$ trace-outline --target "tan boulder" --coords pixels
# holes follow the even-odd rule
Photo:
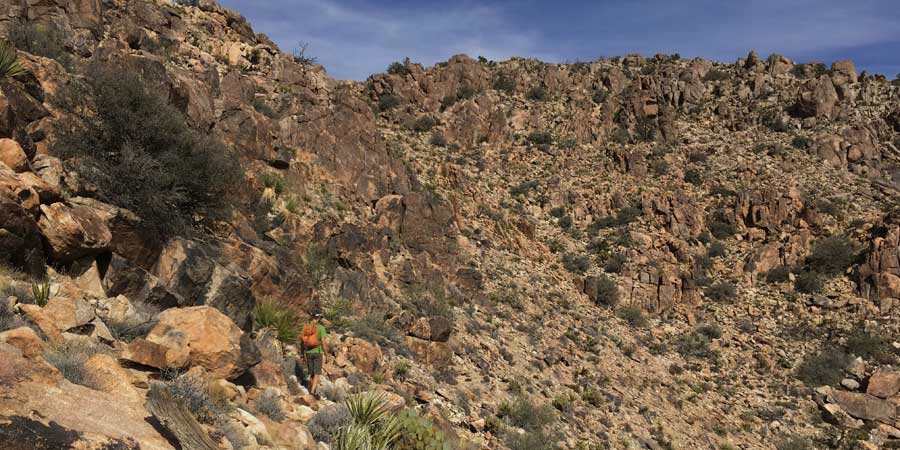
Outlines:
[[[5,198],[15,203],[24,209],[30,212],[36,212],[40,204],[40,197],[36,190],[26,182],[21,175],[16,173],[4,163],[0,162],[0,198]]]
[[[112,238],[111,233],[105,221],[93,210],[87,207],[81,206],[70,207],[62,203],[57,203],[50,205],[41,205],[42,215],[37,225],[48,242],[52,258],[59,263],[67,263],[85,256],[95,255],[108,249]]]
[[[144,399],[144,395],[136,389],[130,381],[131,377],[128,371],[121,367],[113,357],[105,354],[98,354],[93,356],[85,363],[85,367],[89,375],[92,382],[92,388],[118,396],[129,402],[142,403]]]
[[[856,83],[858,80],[858,75],[854,63],[848,60],[844,60],[842,61],[837,61],[833,62],[831,67],[832,77],[835,85],[838,86],[850,83]]]
[[[52,344],[60,344],[64,342],[63,336],[56,324],[44,311],[41,307],[33,304],[23,304],[18,306],[20,311],[29,322],[35,325],[45,338]]]
[[[442,367],[447,365],[451,362],[452,354],[447,343],[443,342],[437,342],[420,339],[412,336],[406,336],[406,342],[407,346],[416,359],[424,363],[437,367]]]
[[[859,419],[881,421],[883,422],[891,420],[896,416],[896,405],[888,401],[866,394],[834,390],[831,394],[834,402],[841,406],[848,414]]]
[[[28,327],[20,327],[14,329],[5,331],[0,334],[0,343],[8,344],[18,349],[25,358],[33,358],[42,355],[46,348],[45,344],[35,331]]]
[[[266,420],[266,427],[271,438],[278,447],[287,450],[306,450],[316,448],[316,442],[307,427],[299,423],[286,421],[278,423]]]
[[[19,143],[11,139],[5,138],[0,140],[0,162],[2,162],[18,173],[28,169],[28,160],[24,151]]]
[[[139,363],[159,368],[182,368],[188,366],[202,366],[211,378],[219,378],[232,379],[242,374],[246,369],[245,362],[242,358],[242,331],[226,316],[214,308],[205,306],[168,309],[159,315],[157,324],[150,332],[146,338],[137,340],[128,346],[123,358]]]
[[[94,308],[86,301],[80,298],[76,299],[56,296],[50,299],[43,311],[46,316],[56,327],[59,331],[65,331],[85,325],[94,320]]]
[[[900,392],[900,371],[879,369],[870,377],[866,392],[870,395],[883,398],[888,398]]]
[[[249,370],[253,378],[255,387],[262,389],[270,387],[275,387],[286,391],[287,382],[280,366],[268,360],[264,360]]]
[[[343,350],[344,349],[347,360],[361,371],[367,374],[373,374],[381,367],[383,355],[381,349],[376,345],[355,337],[350,337],[345,340]]]

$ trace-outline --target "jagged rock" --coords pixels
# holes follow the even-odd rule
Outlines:
[[[17,172],[22,172],[28,168],[28,159],[24,151],[19,143],[11,139],[0,139],[0,161],[13,170]]]
[[[342,344],[336,356],[336,361],[338,358],[345,359],[352,364],[363,373],[371,375],[376,373],[382,364],[383,353],[379,347],[364,340],[352,337],[347,337]]]
[[[264,360],[250,369],[249,373],[253,381],[253,386],[262,389],[272,387],[282,389],[286,389],[287,383],[281,367],[270,361]]]
[[[900,371],[880,369],[876,371],[869,379],[866,393],[873,396],[884,398],[888,398],[900,392]]]
[[[38,226],[48,243],[51,257],[58,263],[67,263],[83,257],[95,255],[108,249],[111,241],[112,235],[107,225],[94,210],[81,206],[70,207],[62,203],[56,203],[51,205],[41,205],[42,216],[38,222]]]
[[[3,189],[2,180],[0,180],[0,260],[14,267],[26,268],[30,273],[36,265],[43,268],[44,262],[44,254],[40,230],[32,214],[20,203],[15,196],[7,196]],[[34,191],[22,191],[30,195]]]
[[[832,119],[837,113],[836,106],[839,100],[838,94],[830,77],[826,76],[808,81],[806,85],[806,91],[802,92],[793,110],[793,114],[798,117],[804,118],[811,117]]]
[[[28,304],[19,305],[19,309],[27,320],[37,328],[46,340],[53,344],[62,344],[64,340],[62,333],[54,321],[46,314],[42,308],[36,305]]]
[[[831,67],[832,79],[837,87],[849,83],[856,83],[858,80],[857,72],[854,63],[848,60],[833,62]]]
[[[169,309],[159,315],[158,322],[145,339],[139,339],[130,344],[122,357],[141,364],[159,368],[181,368],[189,365],[203,367],[212,378],[232,379],[238,377],[251,365],[244,359],[247,352],[246,345],[242,345],[242,332],[229,318],[214,308],[203,306]],[[258,353],[254,362],[258,361]]]
[[[70,298],[58,297],[52,297],[43,309],[43,313],[47,318],[58,330],[62,332],[86,325],[95,319],[94,308],[85,300],[78,298]]]
[[[173,307],[185,303],[183,299],[172,292],[153,275],[117,254],[112,253],[102,282],[108,296],[123,296],[130,300],[137,302],[156,305],[162,308]]]
[[[864,421],[852,417],[840,406],[836,404],[824,404],[822,407],[830,419],[842,427],[852,429],[858,429],[864,426]]]
[[[169,243],[163,250],[152,272],[167,289],[179,296],[179,306],[209,305],[221,311],[234,321],[241,329],[248,330],[252,324],[251,314],[256,304],[256,299],[250,288],[250,280],[241,274],[240,269],[232,264],[227,267],[216,263],[211,249],[206,249],[194,242],[180,239],[176,239]]]
[[[850,415],[860,419],[886,422],[892,420],[896,414],[896,405],[888,401],[863,393],[853,393],[835,390],[830,395],[838,405]]]
[[[858,381],[848,378],[846,378],[841,381],[841,385],[849,390],[854,391],[858,389],[859,389],[860,385]]]

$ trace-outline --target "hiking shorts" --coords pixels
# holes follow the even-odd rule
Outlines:
[[[307,371],[310,376],[316,375],[320,375],[322,370],[323,355],[320,353],[306,353],[307,367]]]

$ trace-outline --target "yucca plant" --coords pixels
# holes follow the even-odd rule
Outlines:
[[[47,304],[51,296],[50,287],[50,282],[47,278],[39,282],[32,282],[32,294],[37,305],[43,307]]]
[[[397,416],[388,407],[386,396],[382,393],[366,392],[351,396],[345,402],[351,418],[351,423],[340,431],[334,443],[334,450],[395,450],[397,442],[401,435],[401,425]]]
[[[19,61],[16,49],[6,42],[4,41],[0,41],[0,80],[16,76],[25,72],[25,69]]]
[[[258,303],[253,314],[256,329],[271,328],[277,333],[278,340],[287,343],[295,343],[299,334],[298,328],[300,324],[299,318],[295,312],[280,305],[274,301],[270,300],[263,300]]]

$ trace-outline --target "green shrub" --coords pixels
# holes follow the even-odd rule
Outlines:
[[[642,142],[651,142],[657,139],[658,126],[655,119],[647,117],[638,121],[635,128],[635,137]]]
[[[807,356],[801,363],[797,369],[797,377],[808,386],[812,387],[816,387],[824,385],[835,385],[843,379],[843,373],[850,361],[850,357],[843,351],[837,348],[830,347],[818,352]]]
[[[510,189],[510,194],[513,196],[520,196],[525,195],[529,192],[537,188],[539,185],[538,181],[534,180],[528,180],[530,181],[525,181],[515,186]]]
[[[605,306],[612,308],[616,307],[619,301],[619,291],[616,282],[607,275],[603,274],[598,277],[599,278],[596,291],[595,300],[598,305]]]
[[[647,319],[641,307],[636,305],[627,305],[618,309],[617,313],[618,317],[626,321],[631,327],[638,328],[644,328],[647,324]]]
[[[257,303],[253,313],[254,323],[255,329],[259,330],[265,328],[270,328],[276,331],[278,339],[283,342],[292,344],[296,342],[299,334],[300,319],[294,311],[283,306],[272,300],[264,300]]]
[[[726,252],[725,246],[722,242],[718,241],[713,241],[710,245],[707,252],[707,255],[712,258],[724,256]]]
[[[52,296],[50,284],[50,279],[45,279],[38,282],[32,282],[31,284],[32,296],[35,304],[41,307],[46,306]]]
[[[775,444],[776,450],[813,450],[815,448],[808,438],[798,436],[782,436]]]
[[[571,216],[567,215],[562,216],[564,217],[559,218],[558,222],[558,226],[562,229],[564,230],[568,230],[572,225],[572,220]]]
[[[351,396],[344,401],[349,412],[350,422],[339,431],[333,442],[332,449],[337,450],[384,449],[393,449],[401,437],[401,432],[399,420],[395,414],[391,412],[385,395],[372,392],[366,392]]]
[[[283,175],[272,173],[266,173],[261,176],[261,181],[265,187],[273,190],[277,195],[281,195],[286,190],[287,184],[285,179]]]
[[[688,157],[688,161],[692,163],[696,163],[703,164],[707,162],[708,158],[708,154],[700,150],[696,150],[689,153]]]
[[[585,255],[564,254],[562,258],[563,265],[569,272],[577,274],[582,274],[591,268],[591,259]]]
[[[729,74],[725,71],[720,69],[712,69],[704,76],[703,80],[708,82],[715,81],[720,81],[725,80],[729,78]]]
[[[183,115],[150,83],[134,72],[108,65],[94,64],[87,69],[85,83],[73,82],[61,88],[55,100],[62,115],[55,125],[56,141],[51,149],[70,165],[75,167],[84,181],[98,187],[98,196],[103,200],[135,212],[141,219],[143,229],[149,237],[165,238],[186,229],[196,217],[213,217],[227,206],[232,195],[241,185],[242,173],[236,157],[219,142],[189,128]],[[92,112],[84,108],[86,102],[95,106]]]
[[[669,171],[669,163],[663,159],[659,159],[652,162],[651,167],[653,171],[657,176],[661,176],[666,175]]]
[[[255,110],[260,113],[269,118],[277,118],[277,114],[263,99],[259,98],[255,98],[252,104]]]
[[[881,364],[893,364],[897,362],[898,351],[893,348],[891,339],[875,332],[870,332],[863,329],[856,329],[847,339],[847,349],[849,353],[870,360],[874,360]]]
[[[722,334],[722,330],[718,325],[714,324],[706,324],[698,327],[697,332],[705,336],[711,340],[721,338]]]
[[[703,176],[701,171],[697,169],[693,168],[687,170],[684,174],[683,178],[685,182],[695,185],[700,186],[703,182]]]
[[[606,261],[604,265],[603,270],[608,273],[620,273],[623,266],[627,260],[626,255],[619,253],[615,253],[609,257]]]
[[[526,99],[536,101],[541,101],[545,100],[547,96],[547,92],[543,86],[537,86],[530,89],[526,94]]]
[[[449,144],[444,134],[439,131],[435,131],[431,136],[429,140],[429,144],[439,147],[445,147]]]
[[[415,410],[407,408],[401,411],[396,414],[399,424],[399,438],[396,443],[394,448],[397,450],[450,450],[450,445],[447,441],[443,432],[439,430],[431,420],[419,416]]]
[[[410,62],[409,58],[405,58],[404,62],[400,62],[396,61],[390,64],[387,69],[387,73],[391,74],[400,75],[405,75],[410,73],[410,70],[408,66]]]
[[[679,336],[676,342],[676,351],[685,358],[700,358],[715,359],[717,355],[710,347],[711,341],[710,337],[697,331]]]
[[[815,243],[811,253],[807,259],[807,262],[814,271],[828,275],[834,275],[841,274],[855,262],[857,258],[857,250],[851,241],[847,238],[843,236],[832,236],[820,240]]]
[[[549,145],[553,143],[553,137],[551,133],[547,131],[535,131],[530,133],[527,138],[528,142],[534,145],[543,146]]]
[[[732,283],[727,281],[721,281],[709,287],[704,291],[707,297],[715,301],[721,302],[728,301],[730,302],[734,300],[737,294],[736,286]]]
[[[309,422],[307,426],[314,439],[317,441],[331,444],[338,435],[341,429],[346,426],[351,422],[351,418],[349,410],[345,404],[333,404],[322,407]]]
[[[709,224],[709,229],[714,238],[721,239],[726,239],[732,237],[737,231],[734,225],[724,222],[718,221],[714,221]]]
[[[767,282],[772,283],[779,283],[788,281],[791,271],[790,267],[781,265],[773,268],[766,273],[765,278]]]
[[[592,95],[592,101],[596,104],[601,104],[605,102],[609,95],[608,91],[604,89],[599,89],[594,91]]]
[[[791,145],[795,148],[803,150],[809,148],[811,142],[809,138],[804,136],[797,135],[792,138]]]
[[[54,25],[46,26],[31,23],[17,22],[10,27],[8,35],[9,42],[22,51],[55,60],[67,70],[71,70],[73,66],[73,57],[65,48],[66,37],[64,32]]]
[[[378,107],[379,111],[384,112],[394,108],[400,105],[402,101],[401,97],[394,95],[387,94],[389,95],[382,95],[379,99]]]
[[[420,133],[429,131],[437,124],[435,120],[430,116],[422,116],[415,121],[413,125],[413,130]]]
[[[385,321],[384,313],[376,311],[372,311],[353,321],[349,327],[354,336],[384,346],[391,346],[400,339],[397,329]]]
[[[98,382],[87,368],[86,363],[89,359],[100,352],[100,349],[95,345],[78,341],[71,341],[64,344],[52,346],[45,351],[43,355],[44,359],[50,364],[58,369],[65,379],[75,384],[93,388],[97,386]]]
[[[286,416],[281,405],[281,400],[278,391],[269,389],[265,389],[259,396],[256,401],[256,410],[262,414],[277,422],[284,420]]]
[[[516,85],[516,80],[511,76],[504,73],[500,73],[495,79],[493,83],[493,88],[496,90],[508,93],[512,93],[515,89]]]
[[[810,270],[804,270],[796,275],[794,286],[800,292],[810,294],[819,293],[823,287],[823,283],[821,275],[817,272]]]

